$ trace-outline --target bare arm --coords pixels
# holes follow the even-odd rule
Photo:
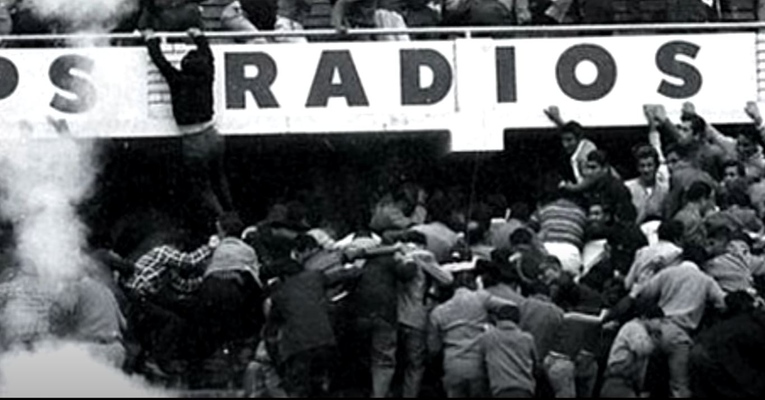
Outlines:
[[[551,106],[544,110],[545,115],[559,128],[563,127],[567,123],[562,119],[559,108],[556,106]]]

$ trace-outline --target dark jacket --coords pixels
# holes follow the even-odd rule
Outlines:
[[[356,306],[357,317],[370,318],[377,317],[395,325],[397,321],[397,303],[399,282],[406,282],[414,278],[417,273],[417,266],[413,263],[400,263],[391,256],[381,256],[367,260],[353,296],[353,301]]]
[[[304,270],[293,275],[287,276],[284,280],[274,291],[271,297],[272,303],[271,319],[279,326],[280,336],[278,343],[278,352],[280,360],[286,361],[292,356],[301,352],[327,346],[335,346],[335,338],[328,314],[327,303],[325,288],[329,283],[325,275],[317,271]],[[294,270],[302,269],[296,264]]]
[[[183,58],[181,70],[176,69],[167,60],[161,50],[158,38],[149,40],[147,44],[150,56],[167,82],[171,93],[173,114],[179,126],[199,124],[212,120],[214,113],[213,106],[214,58],[207,40],[203,35],[193,38],[198,50],[193,50]]]

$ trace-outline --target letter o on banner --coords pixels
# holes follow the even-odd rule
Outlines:
[[[0,57],[0,101],[8,97],[14,93],[19,83],[19,75],[16,66],[8,59]]]
[[[616,63],[610,53],[602,47],[591,44],[583,44],[569,48],[562,54],[557,63],[556,70],[558,85],[564,93],[575,100],[584,101],[594,101],[605,97],[613,88],[615,84],[617,73]],[[590,61],[596,66],[597,74],[595,81],[588,85],[583,84],[576,76],[576,69],[579,64],[586,60]]]

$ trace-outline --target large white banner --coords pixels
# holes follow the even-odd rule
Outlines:
[[[216,65],[216,119],[223,134],[266,134],[451,130],[455,149],[501,148],[503,128],[551,127],[541,110],[550,105],[558,105],[566,119],[576,119],[586,126],[623,126],[644,124],[642,104],[661,103],[676,115],[684,101],[694,102],[698,111],[713,123],[733,123],[747,121],[742,110],[746,102],[757,99],[758,90],[755,33],[514,39],[500,40],[478,39],[432,42],[369,42],[214,46]],[[166,85],[149,59],[145,47],[115,48],[0,49],[0,135],[49,135],[53,132],[46,120],[65,121],[76,136],[137,137],[176,135]],[[178,61],[189,47],[165,46],[169,60]]]

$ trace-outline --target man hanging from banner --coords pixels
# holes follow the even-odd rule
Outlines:
[[[213,87],[214,77],[214,62],[213,55],[207,40],[199,29],[193,28],[188,31],[197,48],[188,52],[182,59],[180,71],[172,66],[165,57],[160,48],[159,40],[152,31],[145,31],[144,35],[151,58],[169,85],[171,96],[173,114],[182,137],[183,161],[188,180],[193,201],[201,201],[207,211],[214,211],[216,218],[234,209],[224,168],[225,143],[215,127]]]

